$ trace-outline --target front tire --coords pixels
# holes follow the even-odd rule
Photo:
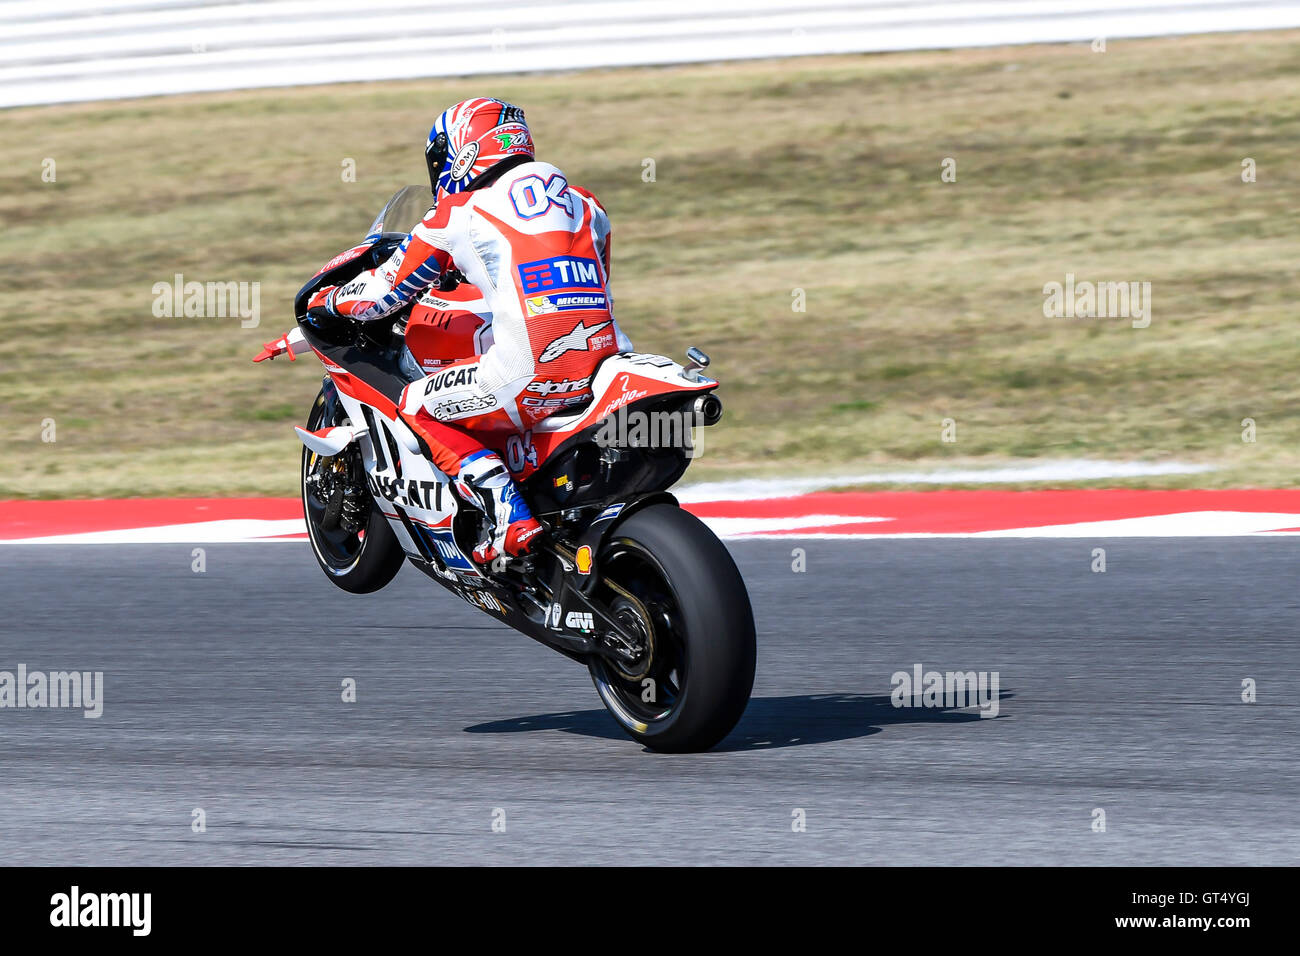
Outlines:
[[[651,651],[648,666],[632,675],[603,658],[594,658],[589,666],[593,681],[608,710],[629,735],[651,749],[666,752],[695,752],[710,749],[731,732],[745,710],[753,684],[757,648],[752,610],[744,582],[725,546],[701,521],[672,504],[662,503],[639,509],[615,529],[601,551],[600,566],[605,580],[631,593],[621,596],[606,583],[603,596],[630,627],[643,631]]]
[[[369,593],[385,587],[401,569],[405,556],[385,516],[373,503],[365,489],[365,475],[359,449],[354,442],[336,456],[325,458],[303,447],[300,484],[306,524],[314,555],[327,578],[339,588],[352,593]],[[328,425],[346,424],[337,400],[329,401],[323,388],[313,404],[306,428],[312,432]]]

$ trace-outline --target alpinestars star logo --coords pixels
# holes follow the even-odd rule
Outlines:
[[[544,349],[539,358],[539,363],[546,363],[554,360],[569,351],[588,349],[588,339],[597,332],[611,325],[610,320],[591,326],[586,326],[584,322],[580,322],[574,329],[550,342]]]

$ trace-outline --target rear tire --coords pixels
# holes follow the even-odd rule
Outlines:
[[[727,549],[701,521],[672,504],[647,505],[614,529],[601,551],[600,572],[635,595],[635,603],[612,595],[606,586],[603,596],[614,604],[639,604],[649,614],[653,635],[653,659],[647,676],[655,683],[647,686],[645,677],[629,679],[603,658],[594,658],[588,668],[603,702],[626,733],[649,748],[665,752],[695,752],[710,749],[731,732],[745,710],[753,684],[756,650],[753,615],[745,584]],[[651,701],[642,700],[649,688],[655,692]]]
[[[331,472],[336,483],[343,482],[365,489],[364,472],[358,447],[353,442],[335,457],[323,458],[304,446],[300,476],[304,515],[313,552],[322,570],[330,581],[343,590],[353,593],[370,593],[385,587],[401,569],[405,556],[386,518],[366,494],[363,501],[367,512],[359,532],[351,532],[338,524],[337,503],[332,518],[327,516],[331,509],[331,502],[320,496],[309,477],[327,471]],[[306,428],[312,432],[328,425],[344,424],[341,408],[334,402],[329,402],[323,388],[312,407]]]

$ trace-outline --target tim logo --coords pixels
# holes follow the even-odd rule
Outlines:
[[[523,291],[530,294],[560,289],[585,288],[598,289],[602,287],[597,260],[583,257],[561,256],[522,264],[517,267],[521,278]]]

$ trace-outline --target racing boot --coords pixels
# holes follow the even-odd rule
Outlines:
[[[544,528],[533,516],[500,457],[492,451],[483,450],[466,457],[460,464],[455,486],[462,497],[481,508],[491,520],[492,527],[490,535],[473,550],[473,559],[480,564],[489,564],[503,553],[518,557],[527,554],[533,541]]]

